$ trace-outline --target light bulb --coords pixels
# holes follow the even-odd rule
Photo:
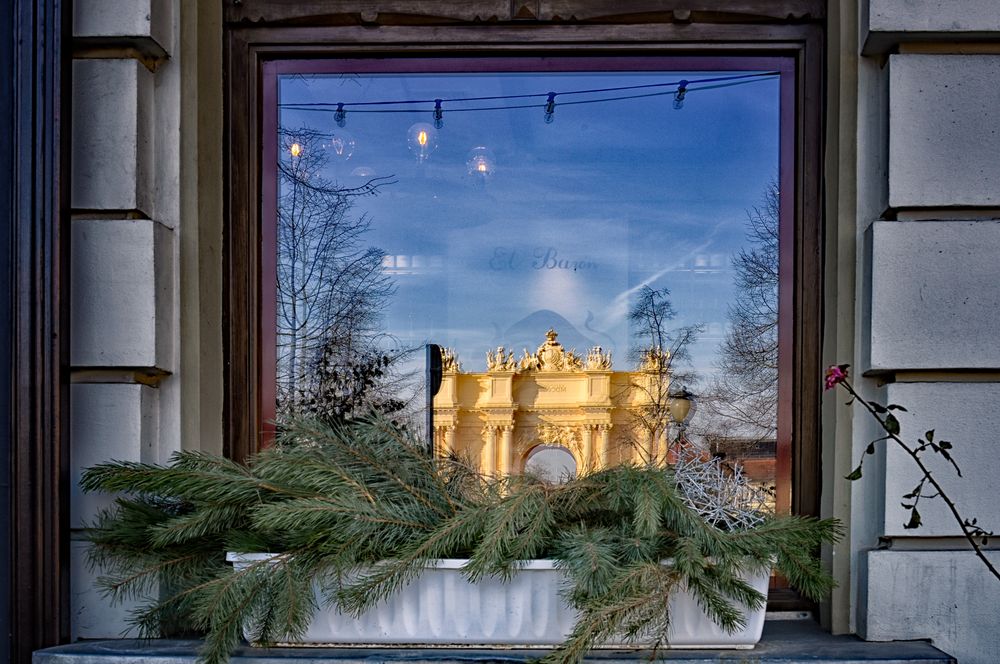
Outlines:
[[[470,151],[467,158],[467,166],[468,174],[476,179],[477,181],[484,182],[494,174],[496,165],[495,159],[492,152],[484,146],[477,146]]]
[[[545,108],[544,119],[545,123],[550,124],[552,123],[554,118],[555,102],[556,93],[552,92],[549,92]]]
[[[332,134],[327,146],[331,151],[334,159],[341,161],[347,161],[352,155],[356,146],[356,142],[353,136],[345,130],[336,130]]]
[[[343,107],[345,105],[342,103],[338,103],[337,108],[334,115],[334,119],[336,123],[339,127],[344,127],[346,124],[346,112]]]
[[[673,104],[673,108],[676,110],[682,109],[687,90],[688,80],[681,80],[678,85],[678,89],[675,93]]]
[[[289,149],[291,156],[296,158],[300,156],[302,151],[302,148],[300,144],[296,142],[297,143],[292,143]]]
[[[443,126],[443,120],[442,99],[435,99],[434,118],[434,127],[437,129],[441,129]]]
[[[431,124],[425,123],[416,123],[409,128],[407,135],[407,141],[409,149],[416,156],[418,163],[423,163],[437,147],[437,131]]]

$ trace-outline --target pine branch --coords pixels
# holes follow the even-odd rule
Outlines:
[[[164,591],[136,612],[134,622],[147,636],[178,618],[189,628],[206,632],[203,661],[222,664],[245,630],[252,640],[268,643],[301,635],[315,609],[313,583],[341,612],[360,614],[392,595],[437,558],[468,558],[464,574],[473,581],[488,575],[508,580],[523,560],[551,555],[570,578],[567,599],[581,614],[570,638],[547,661],[574,662],[599,639],[622,638],[659,642],[667,636],[669,595],[685,586],[718,624],[730,630],[741,625],[743,608],[758,606],[764,599],[740,578],[744,572],[767,570],[776,556],[776,567],[811,597],[833,586],[813,555],[817,546],[840,536],[836,523],[800,518],[775,518],[746,531],[722,531],[701,519],[682,499],[671,471],[658,466],[608,468],[554,487],[527,476],[485,479],[459,459],[430,460],[409,434],[382,418],[370,418],[344,427],[306,420],[287,425],[276,448],[258,455],[246,468],[200,454],[179,454],[170,466],[127,463],[104,464],[87,472],[88,489],[127,492],[90,532],[93,560],[110,570],[104,585],[116,597],[147,595],[158,587]],[[233,572],[223,563],[224,550],[277,551],[279,556]]]

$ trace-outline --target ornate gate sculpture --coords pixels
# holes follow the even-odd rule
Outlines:
[[[612,356],[597,345],[582,358],[557,341],[557,333],[550,329],[544,341],[533,354],[525,349],[521,358],[502,346],[488,352],[486,373],[463,373],[455,354],[445,351],[442,385],[433,402],[437,454],[455,453],[478,464],[481,471],[489,474],[521,472],[531,450],[539,445],[561,446],[572,454],[581,473],[628,461],[640,463],[656,457],[657,451],[666,449],[665,421],[656,426],[644,426],[644,420],[665,415],[665,409],[656,407],[656,395],[667,395],[668,379],[658,363],[646,363],[636,372],[612,371]]]

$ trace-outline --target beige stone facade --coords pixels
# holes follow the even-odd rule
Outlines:
[[[578,474],[625,462],[642,463],[659,457],[666,449],[668,419],[666,401],[669,379],[662,364],[649,356],[637,371],[614,371],[610,354],[595,346],[583,358],[559,344],[555,330],[549,330],[544,341],[533,354],[526,350],[520,360],[503,346],[487,353],[487,371],[482,373],[463,372],[457,359],[449,351],[445,353],[442,384],[434,399],[435,450],[439,455],[454,453],[477,464],[483,473],[522,473],[528,460],[536,450],[554,447],[563,448],[572,453]]]

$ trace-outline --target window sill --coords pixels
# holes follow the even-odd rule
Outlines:
[[[911,662],[926,664],[955,664],[956,660],[924,641],[866,642],[854,636],[834,636],[822,631],[816,623],[808,620],[792,621],[768,621],[765,625],[762,640],[754,650],[665,650],[655,653],[658,659],[675,663],[736,662],[780,663],[794,662],[837,663],[890,662],[896,664]],[[233,664],[271,664],[281,661],[307,661],[314,664],[430,663],[469,664],[503,662],[513,664],[537,659],[541,650],[527,650],[448,648],[279,648],[267,650],[242,646],[232,657]],[[200,642],[193,640],[102,640],[87,641],[35,651],[32,664],[194,664]],[[591,653],[585,661],[606,664],[649,660],[651,653],[647,650],[599,650]]]

